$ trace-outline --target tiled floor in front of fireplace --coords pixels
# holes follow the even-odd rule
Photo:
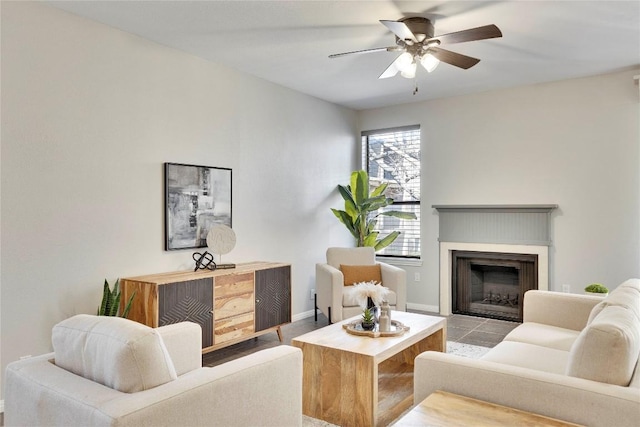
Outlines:
[[[492,347],[499,343],[508,333],[520,323],[507,321],[470,316],[455,314],[447,318],[447,340],[462,343],[486,347]],[[215,366],[248,354],[267,348],[280,345],[276,332],[274,332],[203,355],[203,366]],[[319,313],[317,322],[311,317],[296,321],[282,327],[283,343],[290,344],[292,338],[322,327],[327,326],[327,318]],[[408,311],[431,315],[436,314],[412,310]]]

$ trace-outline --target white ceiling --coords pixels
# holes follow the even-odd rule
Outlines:
[[[364,109],[466,94],[495,89],[601,74],[640,66],[640,0],[610,1],[390,1],[311,1],[307,0],[285,1],[210,1],[51,1],[53,6],[227,66],[310,95],[355,109]],[[398,54],[391,51],[329,59],[328,54],[394,45],[394,36],[378,20],[396,20],[407,16],[423,16],[435,21],[435,35],[491,24],[497,25],[503,33],[502,38],[441,46],[447,49],[482,59],[475,67],[465,70],[443,63],[431,74],[420,68],[415,79],[420,91],[413,96],[414,81],[400,77],[378,80],[379,76]]]

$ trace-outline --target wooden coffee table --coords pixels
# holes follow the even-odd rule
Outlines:
[[[458,426],[479,427],[520,426],[561,427],[578,426],[571,423],[479,400],[442,391],[436,391],[429,396],[394,424],[393,427],[403,427],[422,426],[439,427]]]
[[[294,338],[291,343],[303,350],[303,414],[342,426],[367,426],[388,425],[413,404],[413,365],[415,357],[424,351],[431,350],[444,352],[446,348],[446,318],[394,311],[390,317],[411,328],[401,336],[376,338],[352,335],[346,332],[342,325],[358,319],[357,316]]]

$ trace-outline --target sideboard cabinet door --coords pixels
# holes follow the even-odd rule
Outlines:
[[[159,325],[160,326],[186,321],[197,323],[202,327],[202,342],[203,348],[213,345],[213,278],[203,278],[194,280],[171,283],[159,287],[158,309]]]
[[[260,270],[255,271],[255,292],[256,296],[255,309],[255,332],[291,322],[291,270],[290,266],[284,266],[275,268]]]

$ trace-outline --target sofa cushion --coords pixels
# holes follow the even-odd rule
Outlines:
[[[502,341],[483,356],[480,358],[483,360],[541,371],[558,374],[565,374],[569,352],[531,344],[512,341]]]
[[[344,286],[350,286],[362,282],[371,282],[382,283],[381,268],[379,264],[367,265],[345,265],[341,264],[340,267],[344,277]]]
[[[569,351],[577,338],[580,332],[572,330],[549,325],[542,324],[534,322],[525,322],[509,333],[504,339],[506,341],[513,341],[532,344],[544,347],[565,351]]]
[[[629,385],[640,353],[640,323],[632,310],[619,306],[609,306],[604,308],[580,334],[571,349],[566,374],[572,376],[600,382],[624,386]]]
[[[167,352],[162,339],[156,330],[136,322],[117,317],[84,315],[76,315],[55,325],[52,332],[52,339],[56,365],[73,373],[122,392],[132,393],[152,388],[177,378],[173,364]]]
[[[605,308],[611,306],[620,306],[632,310],[640,322],[640,279],[629,279],[620,285],[615,289],[601,302],[594,306],[589,316],[587,324],[590,324],[597,315]]]

